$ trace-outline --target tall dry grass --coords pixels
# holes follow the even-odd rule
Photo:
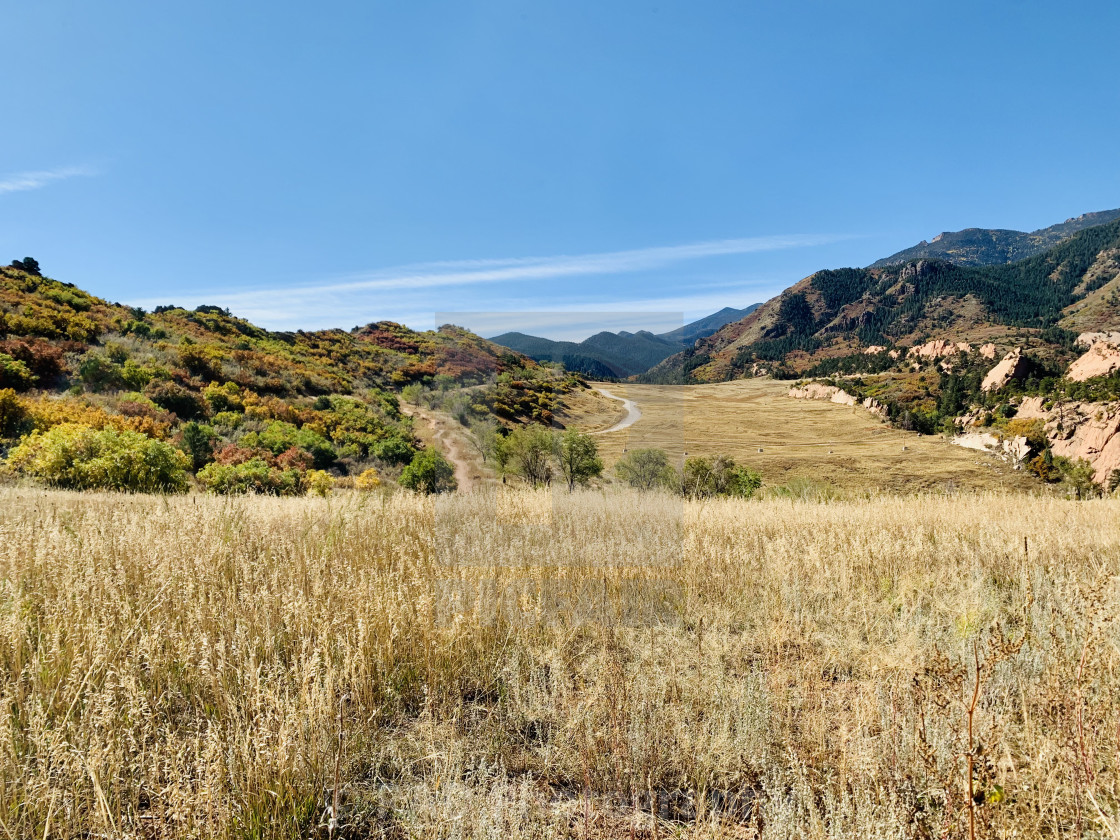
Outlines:
[[[432,501],[401,494],[314,500],[127,497],[0,489],[0,688],[8,720],[0,729],[0,833],[12,837],[325,837],[338,763],[338,836],[435,837],[1120,837],[1120,641],[1115,624],[1120,566],[1120,504],[996,496],[891,498],[822,504],[791,500],[686,503],[667,497],[621,493],[473,495]]]

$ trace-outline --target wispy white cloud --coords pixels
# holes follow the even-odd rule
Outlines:
[[[721,267],[716,273],[698,272],[690,263],[712,258],[827,245],[856,238],[850,235],[795,235],[716,240],[687,244],[589,254],[422,263],[330,279],[315,283],[210,292],[203,290],[168,292],[165,298],[134,301],[145,308],[172,302],[191,307],[204,303],[223,306],[256,323],[274,329],[345,327],[383,319],[398,321],[422,330],[451,320],[488,336],[512,329],[531,330],[498,313],[555,313],[556,323],[546,316],[532,322],[538,333],[557,338],[583,338],[578,320],[567,313],[613,313],[617,315],[585,322],[596,329],[649,329],[661,332],[729,305],[740,307],[769,298],[790,282],[790,277],[760,276],[739,262]],[[618,284],[607,278],[629,274],[640,276]],[[682,271],[687,271],[687,282],[681,282]]]
[[[688,244],[588,254],[436,263],[401,269],[373,272],[307,288],[320,292],[373,291],[444,287],[490,283],[544,280],[583,275],[607,275],[657,269],[676,263],[702,258],[809,247],[831,244],[851,237],[839,235],[794,234],[785,236],[756,237],[716,240]]]
[[[207,303],[226,306],[249,317],[259,317],[263,322],[292,321],[308,314],[330,308],[343,315],[354,310],[355,296],[368,292],[397,292],[413,295],[424,291],[487,284],[530,284],[581,276],[605,276],[655,270],[698,259],[827,245],[852,238],[846,235],[824,234],[794,234],[790,235],[714,240],[687,244],[587,254],[442,262],[414,265],[357,274],[317,283],[237,291],[205,295]],[[142,306],[166,301],[141,301]]]
[[[94,170],[88,167],[64,167],[50,170],[32,171],[17,173],[6,176],[0,177],[0,194],[40,189],[54,182],[69,179],[75,177],[87,177],[97,174]]]

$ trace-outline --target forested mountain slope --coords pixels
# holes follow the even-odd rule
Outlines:
[[[560,362],[567,369],[592,378],[607,379],[624,378],[644,371],[683,348],[681,343],[662,338],[646,331],[636,333],[601,332],[581,342],[557,341],[515,332],[503,334],[490,339],[495,343],[512,349],[538,361]]]
[[[580,342],[558,341],[517,332],[510,332],[494,337],[490,340],[540,361],[560,362],[569,370],[592,378],[605,379],[624,378],[642,373],[701,338],[711,335],[723,326],[747,316],[761,304],[755,304],[744,309],[725,308],[715,313],[666,333],[656,334],[643,330],[634,333],[602,331]]]
[[[1058,244],[1084,229],[1109,223],[1120,218],[1120,209],[1083,214],[1055,225],[1028,233],[1014,230],[970,228],[959,231],[942,233],[929,242],[925,241],[873,263],[872,268],[891,266],[918,259],[942,259],[964,266],[976,266],[1004,264],[1033,256]]]
[[[906,348],[942,337],[960,342],[991,343],[1002,349],[1029,339],[1058,352],[1070,346],[1072,333],[1120,326],[1120,219],[1082,232],[1038,255],[1007,265],[966,267],[940,260],[917,259],[898,266],[825,270],[804,279],[742,320],[728,325],[693,348],[667,360],[644,377],[652,381],[714,381],[763,373],[789,377],[828,369],[867,370],[884,363],[867,348]]]

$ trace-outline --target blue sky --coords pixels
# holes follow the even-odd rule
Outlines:
[[[449,319],[489,334],[513,327],[556,337],[582,337],[595,319],[563,312],[602,313],[595,328],[667,327],[719,309],[764,300],[817,268],[862,265],[943,231],[972,226],[1036,229],[1084,212],[1120,206],[1120,113],[1114,38],[1120,27],[1120,4],[1021,2],[612,2],[497,0],[490,2],[152,2],[38,2],[6,5],[0,140],[0,261],[34,255],[48,274],[113,300],[144,305],[217,303],[273,329],[346,327],[389,317],[421,329]]]

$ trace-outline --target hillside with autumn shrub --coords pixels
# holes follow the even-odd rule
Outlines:
[[[397,476],[423,450],[397,396],[403,388],[460,388],[473,415],[495,415],[509,424],[524,420],[551,421],[557,395],[582,383],[454,326],[420,333],[386,320],[349,331],[271,332],[217,307],[158,307],[154,312],[107,302],[69,284],[38,275],[35,261],[0,268],[0,453],[6,474],[32,478],[53,486],[170,492],[188,489],[193,482],[215,492],[264,492],[288,495],[325,491],[339,481],[366,486]]]

